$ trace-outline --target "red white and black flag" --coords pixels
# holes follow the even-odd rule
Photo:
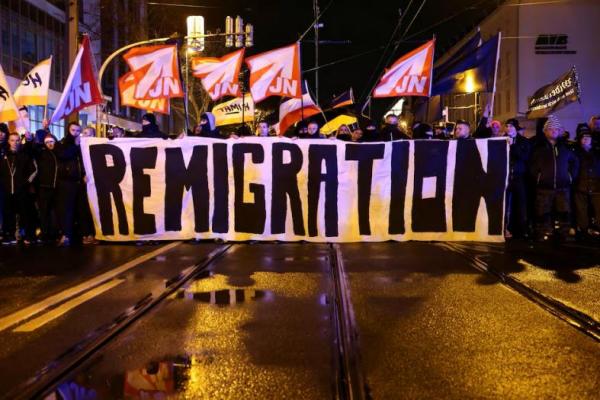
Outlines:
[[[77,111],[89,106],[102,103],[103,99],[101,93],[97,80],[95,66],[90,46],[90,41],[88,36],[84,35],[83,39],[66,82],[65,87],[55,110],[51,118],[51,123],[58,121]]]

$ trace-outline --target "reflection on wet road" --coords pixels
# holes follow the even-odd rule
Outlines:
[[[527,249],[479,244],[385,243],[346,244],[335,247],[323,244],[236,244],[207,266],[209,270],[186,282],[73,370],[52,389],[57,398],[179,398],[202,399],[299,398],[306,399],[341,398],[339,388],[354,371],[365,381],[358,398],[527,398],[596,399],[599,391],[600,351],[598,343],[507,286],[498,277],[473,266],[473,260],[514,275],[556,297],[597,313],[600,308],[586,292],[577,300],[577,286],[563,281],[555,282],[548,271],[532,263]],[[340,278],[352,304],[341,312],[351,316],[356,331],[345,332],[357,340],[357,346],[340,351],[341,334],[339,330]],[[597,283],[593,267],[571,270],[581,275],[583,292]],[[206,248],[183,247],[177,257],[195,261],[194,251],[206,253]],[[577,256],[578,266],[594,261],[594,254]],[[168,253],[160,265],[167,270],[171,257]],[[357,363],[341,366],[352,354]],[[341,266],[343,274],[335,274],[335,265]]]

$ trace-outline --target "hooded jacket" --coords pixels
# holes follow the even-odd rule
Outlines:
[[[39,186],[45,188],[56,188],[58,179],[59,165],[59,161],[54,149],[51,150],[44,146],[38,149],[36,158],[38,167],[38,175],[37,177]]]
[[[7,150],[0,160],[0,183],[5,192],[9,194],[14,194],[24,189],[28,184],[32,183],[37,173],[37,166],[35,162],[27,153],[22,150],[15,152]]]
[[[216,125],[214,114],[210,112],[206,112],[201,115],[201,119],[206,119],[208,122],[208,126],[206,129],[206,125],[202,125],[202,130],[201,135],[202,137],[217,138],[221,139],[222,138],[220,134],[219,130]]]
[[[529,170],[532,177],[535,181],[538,188],[547,189],[568,189],[575,179],[579,168],[579,162],[573,151],[572,151],[560,140],[554,145],[544,138],[544,140],[537,143],[532,155]]]
[[[59,182],[61,180],[81,183],[85,174],[81,154],[80,146],[75,143],[75,139],[71,134],[67,134],[62,140],[55,145],[55,151],[54,153],[59,161],[57,174]]]

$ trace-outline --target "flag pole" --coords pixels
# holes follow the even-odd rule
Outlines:
[[[184,92],[184,114],[185,132],[186,137],[189,130],[189,119],[188,106],[187,79],[185,83],[186,84],[182,85],[182,89]],[[179,51],[181,47],[179,40],[175,40],[175,43],[177,51],[177,58],[179,74],[180,77],[183,77],[182,70],[181,61],[179,55]],[[187,63],[187,48],[185,49],[186,53],[185,58]],[[186,70],[188,67],[186,64]]]
[[[492,97],[490,105],[490,114],[489,118],[492,119],[494,114],[494,103],[496,90],[497,78],[498,66],[500,55],[500,51],[502,40],[502,31],[498,32],[498,41],[496,59],[494,75],[494,79]]]

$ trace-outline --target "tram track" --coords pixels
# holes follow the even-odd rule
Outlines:
[[[217,248],[196,263],[184,269],[174,277],[166,279],[160,291],[148,294],[108,323],[94,330],[9,393],[4,398],[21,399],[44,398],[48,395],[55,392],[57,387],[69,377],[77,373],[116,339],[135,322],[143,318],[168,298],[193,281],[208,276],[210,267],[226,256],[236,244],[225,244]],[[329,244],[329,277],[330,283],[329,300],[332,338],[333,366],[332,375],[334,379],[332,391],[333,398],[359,400],[370,398],[366,381],[362,373],[358,340],[358,333],[351,301],[349,284],[345,269],[340,246],[336,244]]]
[[[208,267],[220,258],[235,245],[225,244],[216,248],[198,262],[186,268],[175,276],[165,281],[164,287],[157,293],[149,293],[110,322],[89,333],[84,339],[72,346],[58,357],[44,367],[22,384],[3,396],[7,399],[28,399],[43,398],[52,393],[55,387],[93,356],[103,349],[132,324],[143,317],[186,284],[191,281],[199,278],[204,274],[208,273]]]
[[[554,316],[595,340],[596,342],[600,342],[600,322],[589,315],[570,306],[561,301],[538,290],[528,285],[517,278],[494,268],[477,256],[469,253],[463,246],[455,243],[447,242],[449,243],[438,243],[437,245],[462,256],[469,261],[469,265],[481,272],[494,276],[504,285],[535,304]]]

